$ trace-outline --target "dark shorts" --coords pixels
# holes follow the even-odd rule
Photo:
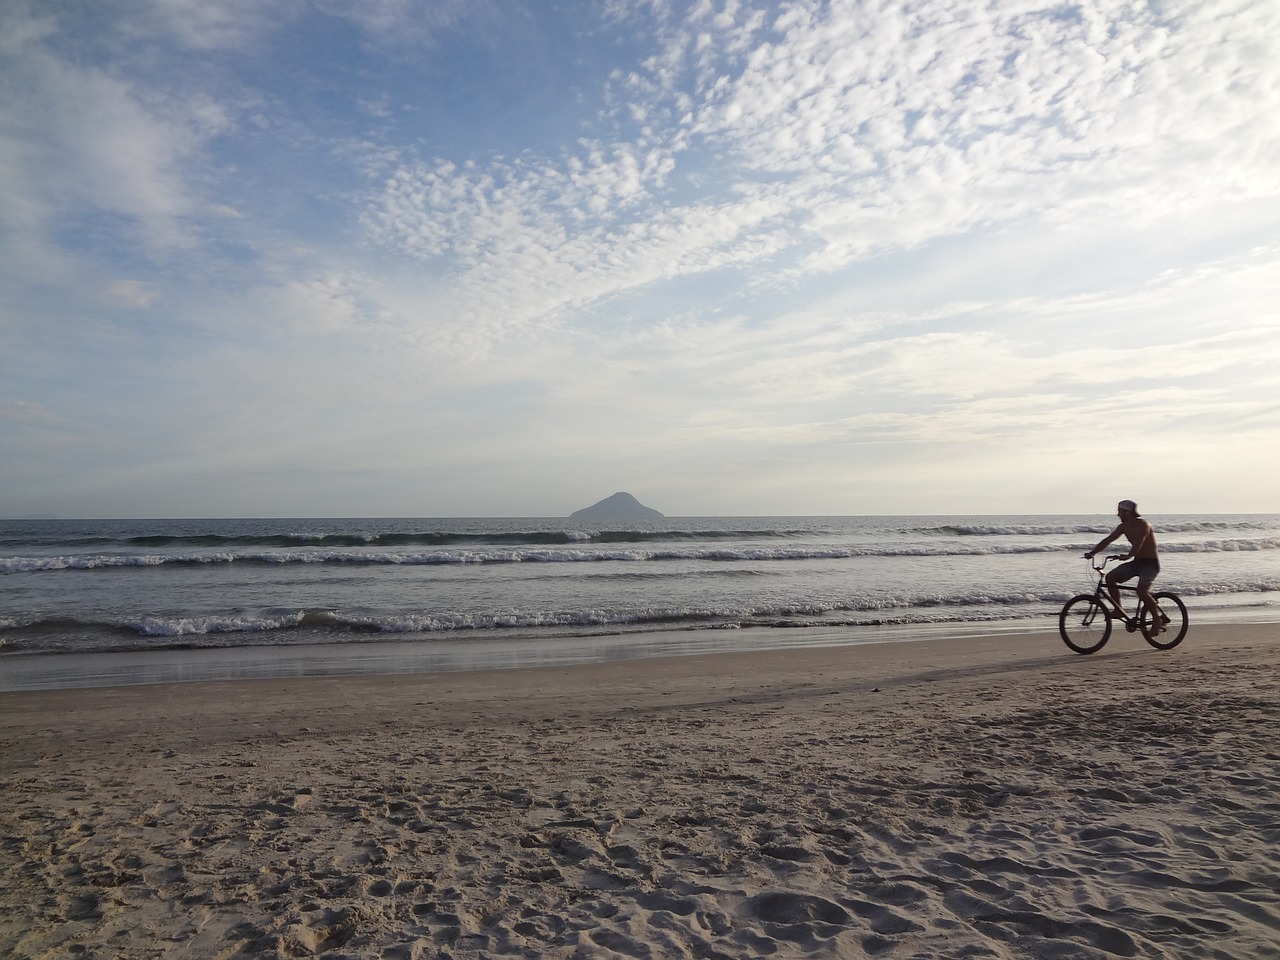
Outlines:
[[[1112,572],[1111,577],[1115,582],[1125,582],[1137,575],[1139,582],[1139,586],[1145,588],[1150,586],[1160,572],[1160,564],[1157,559],[1149,558],[1139,558],[1123,563]]]

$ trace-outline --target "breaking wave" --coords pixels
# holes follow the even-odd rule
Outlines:
[[[1066,545],[1041,543],[972,545],[964,543],[890,546],[760,546],[606,549],[516,547],[462,550],[396,551],[313,549],[163,554],[128,554],[112,553],[0,558],[0,574],[176,565],[261,564],[330,564],[384,566],[544,563],[649,563],[669,561],[769,562],[848,559],[864,557],[953,557],[1078,552],[1089,544]],[[1212,540],[1162,545],[1164,553],[1213,553],[1280,550],[1280,536],[1256,539]]]

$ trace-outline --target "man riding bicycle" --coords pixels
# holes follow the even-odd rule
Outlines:
[[[1120,522],[1114,531],[1083,556],[1089,559],[1124,534],[1131,546],[1128,554],[1118,558],[1125,561],[1105,575],[1109,596],[1117,609],[1123,614],[1118,585],[1138,576],[1136,592],[1151,615],[1154,635],[1164,630],[1163,618],[1149,588],[1160,572],[1156,538],[1151,523],[1139,515],[1135,501],[1126,499],[1119,502],[1117,512]]]

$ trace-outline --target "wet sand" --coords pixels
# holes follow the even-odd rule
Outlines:
[[[1280,957],[1280,629],[1276,625],[1197,627],[1179,649],[1161,653],[1124,634],[1091,658],[1071,654],[1050,634],[631,660],[599,665],[440,674],[246,680],[0,694],[0,955],[22,958],[441,957]]]

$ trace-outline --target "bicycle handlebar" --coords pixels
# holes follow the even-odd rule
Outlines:
[[[1106,565],[1112,561],[1121,560],[1125,559],[1124,555],[1113,555],[1115,554],[1104,557],[1101,565],[1094,562],[1093,558],[1086,555],[1085,558],[1090,561],[1090,565],[1096,572],[1100,573],[1104,572]]]

